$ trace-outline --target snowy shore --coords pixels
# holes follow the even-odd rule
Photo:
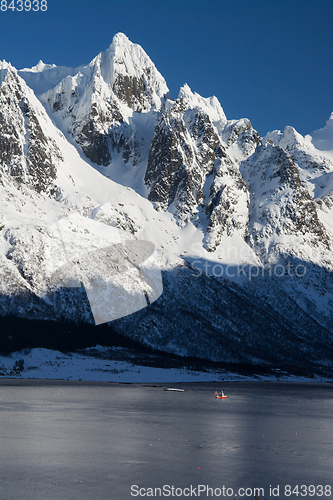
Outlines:
[[[314,378],[302,377],[297,377],[278,370],[273,376],[258,375],[247,376],[222,370],[211,369],[210,371],[196,371],[183,368],[164,368],[144,366],[126,361],[105,359],[94,356],[89,356],[89,352],[84,354],[74,353],[65,354],[58,351],[38,348],[30,350],[15,352],[8,356],[0,356],[0,380],[6,378],[29,379],[72,380],[129,383],[163,383],[196,382],[231,381],[275,381],[279,380],[288,381],[324,382],[333,380],[323,377],[315,376]],[[98,346],[95,350],[99,350],[102,355],[105,348]]]

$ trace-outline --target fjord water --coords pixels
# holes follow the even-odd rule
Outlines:
[[[239,488],[264,488],[266,499],[272,498],[268,487],[280,487],[279,498],[298,498],[284,495],[285,485],[332,485],[333,463],[333,384],[276,382],[228,382],[216,384],[177,384],[187,392],[169,392],[164,390],[165,386],[152,386],[81,382],[2,380],[0,384],[0,421],[1,443],[0,497],[7,500],[21,499],[28,500],[124,500],[144,497],[131,495],[131,484],[145,489],[141,493],[148,492],[147,488],[162,488],[166,485],[181,489],[204,485],[214,489],[223,487],[235,489],[233,495],[218,498],[234,498]],[[226,400],[214,400],[214,392],[221,388],[228,396]],[[201,493],[201,498],[209,498],[206,493]]]

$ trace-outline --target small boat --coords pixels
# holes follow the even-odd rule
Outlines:
[[[215,399],[226,399],[227,397],[224,393],[223,391],[217,392],[215,390]]]
[[[185,392],[185,391],[184,389],[172,388],[166,388],[165,391],[170,391],[181,392]]]

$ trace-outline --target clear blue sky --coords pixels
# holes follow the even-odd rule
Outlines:
[[[172,95],[177,97],[180,86],[186,82],[195,91],[205,97],[216,95],[229,119],[247,117],[262,136],[272,129],[282,129],[287,125],[292,125],[303,135],[323,126],[333,110],[333,0],[91,0],[48,0],[48,10],[44,12],[0,12],[0,58],[10,62],[17,68],[34,66],[40,58],[47,63],[75,66],[88,62],[96,55],[110,45],[114,34],[120,31],[144,48],[166,80]]]

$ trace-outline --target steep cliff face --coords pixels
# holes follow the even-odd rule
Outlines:
[[[59,149],[52,139],[44,134],[41,123],[46,121],[46,114],[31,91],[17,74],[16,70],[9,64],[2,62],[0,66],[0,132],[1,136],[0,149],[0,172],[2,185],[13,182],[16,186],[25,185],[39,193],[43,192],[55,197],[57,191],[56,182],[56,166],[62,159],[62,155]]]
[[[111,322],[117,332],[154,347],[172,352],[224,361],[283,364],[320,369],[322,363],[328,370],[332,366],[333,284],[333,153],[327,150],[333,145],[331,119],[323,130],[302,138],[292,127],[268,133],[262,140],[248,119],[228,120],[216,97],[203,98],[184,84],[176,100],[170,97],[165,81],[141,47],[130,42],[124,34],[117,34],[108,49],[88,64],[77,68],[58,67],[40,62],[34,68],[17,71],[6,62],[0,65],[0,170],[1,220],[0,312],[34,320],[49,319],[94,322],[93,305],[97,307],[102,318],[104,309],[89,296],[92,289],[98,298],[103,290],[114,309],[127,311],[128,317]],[[155,247],[144,264],[136,258],[142,240]],[[163,275],[163,294],[160,281],[161,271]]]
[[[187,108],[181,96],[175,102],[167,101],[165,108],[155,129],[149,155],[145,181],[149,188],[148,199],[156,204],[158,208],[166,209],[171,206],[179,221],[183,225],[191,219],[202,205],[204,200],[203,188],[205,183],[206,177],[212,173],[216,156],[215,152],[220,143],[219,139],[210,119],[200,108]]]
[[[243,178],[239,171],[236,164],[232,162],[224,150],[222,148],[217,151],[214,167],[213,178],[210,188],[205,210],[208,221],[204,242],[205,248],[209,251],[215,251],[220,244],[223,236],[231,236],[238,232],[241,237],[246,240],[248,233],[248,221],[249,193]]]
[[[260,139],[247,120],[246,125],[228,122],[216,98],[205,99],[192,92],[186,84],[181,90],[177,101],[167,101],[156,126],[150,149],[145,180],[149,190],[148,199],[153,202],[156,208],[164,210],[169,209],[175,216],[179,224],[183,226],[191,220],[205,231],[204,246],[209,251],[214,251],[220,243],[223,235],[231,235],[238,230],[244,239],[247,235],[248,191],[238,168],[237,157],[232,160],[228,153],[228,148],[236,143],[240,156],[248,156]]]

